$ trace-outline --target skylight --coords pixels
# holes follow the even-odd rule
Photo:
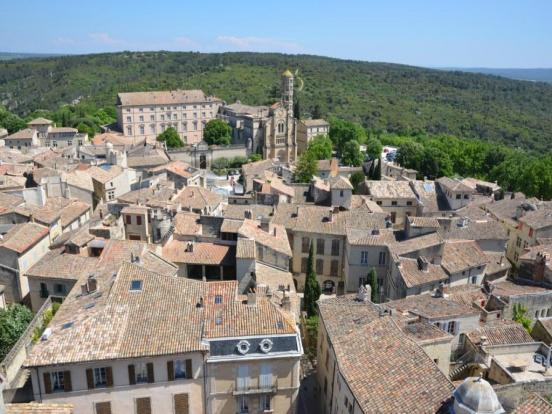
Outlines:
[[[215,298],[214,303],[217,304],[221,304],[222,302],[222,295],[215,295]]]
[[[62,329],[67,329],[71,328],[74,324],[74,322],[70,321],[72,322],[68,322],[62,325]]]
[[[141,291],[142,289],[142,280],[132,280],[131,283],[130,287],[130,291]]]

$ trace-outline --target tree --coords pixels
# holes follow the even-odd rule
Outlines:
[[[363,154],[361,153],[359,144],[356,140],[352,140],[345,143],[342,153],[342,161],[344,165],[351,166],[360,166],[363,161]]]
[[[307,151],[314,159],[319,160],[327,160],[331,158],[332,154],[332,141],[325,135],[317,135],[309,142],[308,146]]]
[[[420,172],[424,150],[423,145],[413,141],[407,141],[400,145],[397,152],[396,158],[396,162],[401,166],[405,168],[414,169]]]
[[[314,252],[314,245],[311,241],[307,265],[307,269],[304,292],[304,297],[305,309],[309,317],[316,315],[316,301],[319,299],[321,292],[320,286],[317,280],[317,276],[315,271]]]
[[[304,153],[298,160],[296,169],[294,175],[294,181],[300,183],[310,183],[313,177],[317,172],[317,163],[316,159],[311,156],[308,153]]]
[[[207,144],[212,145],[229,145],[231,142],[231,127],[227,123],[220,119],[213,119],[206,123],[204,130],[203,138]]]
[[[161,142],[165,142],[168,148],[179,148],[183,146],[183,144],[177,131],[172,127],[168,127],[165,131],[158,135],[157,140]]]
[[[330,119],[330,129],[329,136],[339,153],[343,153],[345,144],[351,141],[355,141],[360,144],[366,142],[366,131],[358,124],[335,118]]]
[[[428,147],[424,149],[423,154],[420,172],[424,175],[433,179],[443,176],[449,176],[453,174],[453,167],[452,162],[448,154],[436,147]]]
[[[249,162],[254,162],[262,160],[262,155],[260,154],[254,153],[249,156]]]
[[[529,333],[531,333],[531,329],[532,321],[529,317],[526,316],[527,312],[527,308],[522,305],[519,302],[518,304],[514,304],[513,309],[513,320],[518,323],[522,325]]]
[[[372,180],[381,180],[381,165],[382,163],[380,159],[376,159],[378,160],[374,160],[370,168],[369,177]]]
[[[379,302],[379,290],[377,274],[375,268],[372,268],[369,273],[369,277],[371,289],[371,300],[374,304]]]
[[[294,105],[294,117],[297,119],[301,119],[301,108],[299,99],[296,99]]]
[[[379,160],[381,156],[383,148],[383,146],[381,142],[376,138],[369,138],[366,144],[366,151],[367,155],[369,155],[372,160],[378,159]]]
[[[365,177],[364,173],[363,173],[359,171],[352,173],[350,177],[350,181],[353,186],[353,192],[354,194],[358,194],[358,190],[360,185],[364,182],[366,177]]]
[[[0,310],[0,360],[3,360],[5,356],[6,356],[25,330],[33,318],[32,312],[25,306],[18,304],[13,304],[4,309]]]
[[[315,119],[321,119],[322,117],[321,109],[319,104],[316,104],[314,107],[312,114],[312,118]]]

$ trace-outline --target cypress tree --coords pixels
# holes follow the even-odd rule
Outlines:
[[[307,313],[308,317],[316,315],[316,301],[320,298],[321,290],[319,284],[317,280],[317,276],[315,271],[314,252],[314,245],[311,241],[307,265],[307,269],[304,292],[304,301],[305,309]]]
[[[379,291],[378,280],[376,270],[372,268],[369,274],[370,283],[371,289],[371,300],[374,304],[379,302]]]

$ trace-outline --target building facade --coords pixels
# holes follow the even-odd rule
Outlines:
[[[171,127],[177,130],[184,144],[194,144],[201,141],[205,124],[210,120],[215,118],[218,111],[223,102],[218,98],[204,94],[202,90],[175,90],[171,91],[137,92],[119,93],[117,100],[117,109],[118,125],[125,136],[134,138],[138,141],[143,139],[154,140],[161,133]]]

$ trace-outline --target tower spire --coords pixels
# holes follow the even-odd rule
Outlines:
[[[281,82],[282,104],[288,111],[289,116],[293,118],[293,97],[294,81],[294,77],[292,73],[288,68],[282,73]]]

